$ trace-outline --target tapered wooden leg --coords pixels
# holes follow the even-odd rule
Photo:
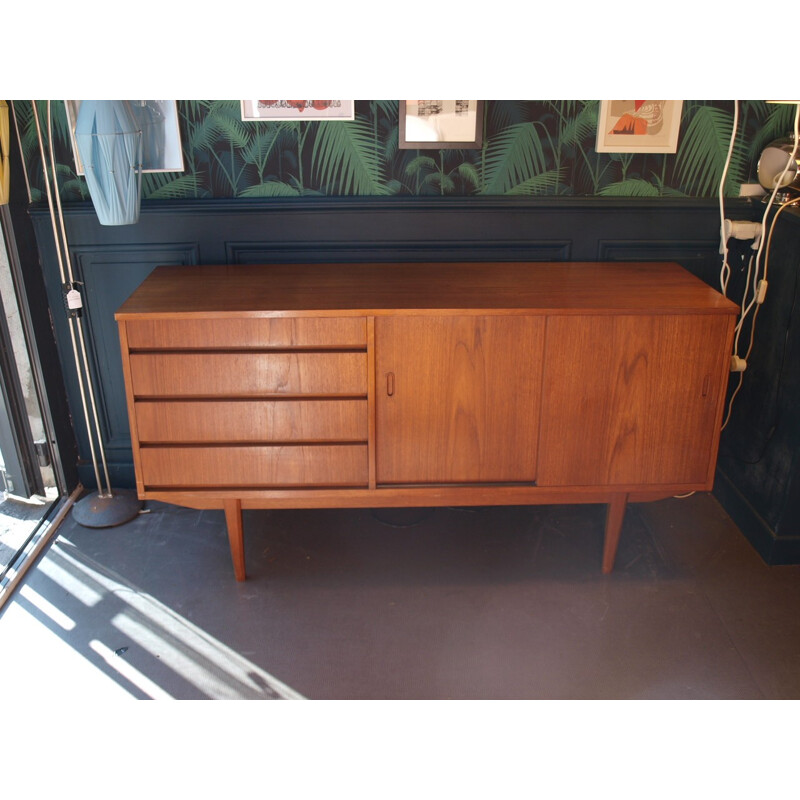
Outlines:
[[[607,506],[607,510],[604,545],[602,569],[603,574],[609,574],[613,569],[622,525],[625,513],[628,497],[627,493],[614,496]]]
[[[243,537],[242,509],[240,500],[224,500],[224,508],[235,577],[237,581],[244,581],[246,577],[245,570],[245,561]]]

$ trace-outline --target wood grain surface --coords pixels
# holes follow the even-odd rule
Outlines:
[[[724,354],[732,324],[731,318],[707,315],[665,316],[555,317],[548,319],[541,425],[539,483],[545,486],[568,485],[607,485],[675,483],[706,483],[713,478],[713,460],[727,366]]]
[[[448,263],[236,265],[220,266],[158,266],[115,315],[118,320],[142,314],[150,318],[192,316],[268,316],[317,315],[334,311],[346,314],[380,314],[397,310],[499,311],[580,313],[589,310],[605,313],[701,310],[706,313],[730,312],[734,304],[675,263],[627,262],[570,263],[561,262],[489,263]]]
[[[177,442],[189,443],[212,442],[366,442],[368,437],[367,400],[317,400],[203,401],[145,401],[136,403],[135,411],[139,438],[142,443]]]
[[[151,487],[221,487],[244,488],[265,487],[366,486],[368,479],[367,446],[355,445],[313,445],[201,447],[144,447],[140,450],[145,485]]]
[[[363,317],[345,317],[341,318],[271,318],[197,319],[156,319],[132,320],[127,323],[128,344],[131,349],[178,349],[251,348],[264,349],[310,347],[366,348],[366,323]]]
[[[158,267],[118,311],[138,495],[206,508],[225,508],[236,578],[245,579],[241,508],[462,505],[579,502],[608,502],[602,571],[611,571],[627,503],[712,487],[737,306],[676,264],[639,262],[573,263],[316,264]]]
[[[201,353],[132,353],[130,359],[133,392],[135,397],[220,396],[307,395],[330,394],[367,396],[367,353],[330,353],[308,352],[286,353],[253,353],[210,351]]]
[[[536,477],[536,459],[544,321],[541,317],[491,316],[472,317],[402,316],[376,318],[377,483],[480,482],[503,481],[532,482]]]

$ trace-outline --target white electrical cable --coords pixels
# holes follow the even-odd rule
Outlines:
[[[777,178],[762,219],[762,233],[755,259],[755,266],[752,277],[753,298],[745,305],[749,293],[751,272],[749,264],[742,303],[742,311],[735,329],[733,356],[738,358],[739,342],[743,323],[755,305],[751,325],[749,343],[744,360],[746,362],[753,348],[756,322],[763,297],[763,292],[759,293],[759,283],[763,280],[766,287],[769,249],[776,219],[785,208],[800,202],[800,197],[786,202],[780,206],[771,223],[768,236],[763,235],[770,210],[791,164],[795,164],[800,142],[800,103],[798,103],[795,114],[794,127],[794,146],[783,170]],[[744,372],[739,372],[738,383],[728,402],[728,409],[726,417],[721,427],[723,431],[730,420],[734,401],[742,387]],[[760,257],[766,247],[763,278],[759,276]]]
[[[769,257],[769,248],[772,236],[778,216],[788,207],[795,205],[800,203],[800,198],[796,198],[785,202],[778,208],[771,222],[765,251],[764,272],[764,276],[762,280],[766,282]],[[761,305],[760,303],[756,305],[751,326],[749,345],[745,357],[746,361],[749,357],[754,344],[754,340],[755,324]]]
[[[735,331],[738,333],[744,317],[747,300],[753,268],[755,260],[755,255],[751,255],[748,261],[747,272],[745,280],[743,296],[740,305],[740,318],[736,326]],[[735,347],[733,351],[737,351]]]
[[[766,272],[761,277],[760,272],[760,259],[765,246],[766,237],[762,235],[759,244],[755,259],[755,268],[752,281],[753,296],[745,308],[743,299],[743,310],[736,328],[736,334],[734,346],[734,355],[738,355],[739,339],[744,321],[756,305],[760,305],[758,301],[759,296],[758,285],[761,280],[766,281]],[[766,229],[767,220],[776,196],[791,165],[796,163],[796,158],[800,141],[800,104],[799,102],[795,113],[794,130],[794,144],[792,152],[785,165],[783,170],[777,178],[762,218],[762,231]],[[749,286],[745,285],[745,298],[749,290]]]
[[[725,231],[724,190],[728,171],[732,158],[738,126],[739,104],[739,100],[734,100],[734,111],[732,131],[727,155],[719,186],[720,224],[720,228],[722,263],[720,274],[720,284],[723,295],[727,294],[727,286],[730,275],[730,267],[728,263],[728,254],[727,239]]]

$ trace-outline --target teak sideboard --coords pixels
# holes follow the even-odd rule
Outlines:
[[[626,504],[712,488],[737,306],[674,263],[538,263],[435,263],[158,266],[117,312],[138,496],[201,509],[224,508],[236,580],[245,580],[242,510],[256,508],[452,506],[581,503],[607,503],[602,570],[612,571]]]

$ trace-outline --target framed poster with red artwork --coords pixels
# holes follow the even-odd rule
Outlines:
[[[310,121],[333,120],[354,120],[354,100],[241,100],[241,107],[242,121]]]
[[[669,100],[600,100],[596,148],[597,153],[675,153],[677,149],[683,101]]]

